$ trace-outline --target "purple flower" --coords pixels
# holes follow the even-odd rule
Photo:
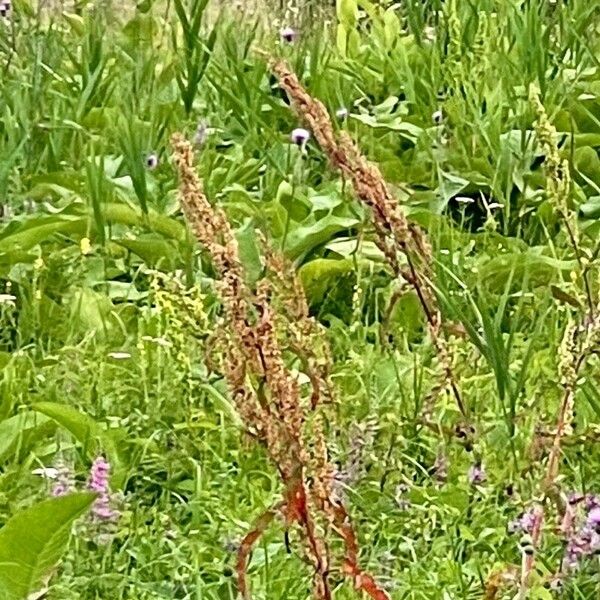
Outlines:
[[[449,462],[447,457],[445,453],[442,451],[437,454],[433,467],[432,471],[432,475],[434,479],[438,484],[444,484],[447,480],[448,474]]]
[[[308,130],[301,128],[296,128],[291,132],[290,137],[291,141],[302,148],[304,148],[306,144],[310,138],[310,133]]]
[[[154,153],[150,153],[146,158],[146,166],[149,170],[153,170],[157,168],[159,164],[159,160],[158,156]]]
[[[587,511],[591,511],[592,509],[600,506],[600,498],[597,496],[593,494],[587,494],[585,498],[585,503]]]
[[[587,518],[586,525],[595,531],[598,531],[600,528],[600,507],[593,507],[589,512]]]
[[[512,521],[508,524],[508,531],[511,533],[515,533],[520,532],[530,534],[532,533],[535,526],[536,521],[536,517],[535,513],[533,509],[528,509],[530,510],[525,511],[517,518]]]
[[[99,494],[91,509],[92,515],[100,521],[110,521],[114,520],[118,517],[118,513],[111,508],[111,501],[109,484],[110,464],[101,456],[95,459],[92,465],[88,482],[88,489]]]
[[[8,16],[11,10],[11,0],[0,0],[0,16],[4,17]]]
[[[285,27],[280,30],[280,36],[282,41],[289,44],[294,42],[297,37],[297,32],[290,27]]]
[[[203,120],[198,123],[194,137],[194,143],[199,147],[203,146],[207,139],[208,138],[209,130],[208,124]]]
[[[582,559],[597,553],[600,551],[600,507],[598,504],[596,496],[589,495],[585,497],[587,513],[582,525],[577,528],[575,521],[576,516],[572,505],[567,506],[567,512],[571,514],[569,528],[562,527],[563,531],[567,536],[567,542],[562,564],[564,570],[572,571],[578,569]]]
[[[336,118],[342,121],[346,120],[348,117],[349,113],[348,109],[344,107],[340,107],[336,112]]]
[[[55,497],[64,496],[74,491],[75,485],[73,473],[71,469],[62,459],[56,462],[56,468],[57,472],[54,484],[51,491],[51,495]]]
[[[468,474],[468,479],[471,485],[477,485],[482,483],[487,480],[487,476],[484,467],[480,461],[478,461],[472,465],[469,469]]]

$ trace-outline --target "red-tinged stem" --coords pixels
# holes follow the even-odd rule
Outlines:
[[[275,517],[277,513],[284,504],[280,502],[266,511],[255,521],[254,528],[246,534],[241,543],[238,551],[237,566],[237,575],[238,589],[244,600],[251,600],[251,595],[247,584],[246,575],[249,557],[255,544],[263,534]]]
[[[323,556],[323,550],[320,546],[317,539],[314,523],[308,509],[308,503],[306,491],[301,477],[299,479],[290,481],[288,485],[288,515],[296,520],[305,529],[307,541],[314,560],[315,571],[320,583],[318,591],[320,597],[319,600],[331,600],[331,593],[328,580],[328,564],[327,556]]]
[[[353,582],[356,589],[365,593],[374,600],[391,600],[389,594],[380,588],[372,576],[362,570],[358,564],[358,543],[348,515],[343,505],[340,503],[333,506],[335,517],[335,526],[344,542],[346,550],[346,555],[344,567],[344,573],[353,579]]]

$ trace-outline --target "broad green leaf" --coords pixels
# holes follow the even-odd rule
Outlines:
[[[417,143],[416,142],[423,132],[422,128],[409,122],[403,121],[401,117],[397,116],[387,120],[379,119],[372,115],[364,114],[352,114],[351,118],[360,122],[367,126],[376,129],[384,129],[397,132],[404,137],[413,143]]]
[[[298,273],[306,294],[308,300],[311,305],[316,305],[321,303],[328,292],[339,280],[353,275],[353,262],[349,260],[315,259],[305,264],[299,269]]]
[[[317,246],[329,241],[334,235],[340,232],[348,230],[359,224],[359,220],[351,217],[339,217],[330,214],[309,224],[304,224],[297,227],[289,234],[286,245],[286,252],[292,260],[300,259]]]
[[[90,458],[94,458],[100,452],[105,453],[112,467],[111,483],[116,487],[120,487],[124,479],[126,466],[121,459],[115,440],[112,434],[114,430],[106,431],[90,416],[69,405],[51,402],[38,402],[31,407],[35,410],[52,419],[69,432],[80,442]]]
[[[27,250],[47,240],[58,233],[65,234],[85,231],[88,219],[84,217],[62,214],[49,216],[45,215],[34,217],[22,222],[13,222],[0,232],[0,253],[17,250]]]
[[[584,218],[591,219],[596,219],[600,217],[600,196],[592,196],[583,204],[579,205],[579,210],[581,214]]]
[[[338,21],[348,29],[354,28],[357,23],[358,9],[357,0],[337,0],[336,5],[336,10]]]
[[[441,214],[446,208],[450,200],[466,188],[470,182],[464,178],[439,170],[439,184],[437,196],[434,206],[432,206],[432,210],[437,214]]]
[[[346,29],[343,24],[338,24],[336,31],[336,44],[338,52],[343,56],[346,56],[347,48],[347,33]]]
[[[32,411],[25,411],[0,422],[0,461],[6,460],[12,451],[13,452],[20,446],[29,445],[25,442],[31,442],[31,437],[38,431],[40,438],[43,434],[48,433],[48,428],[41,427],[49,421],[49,418]]]
[[[38,503],[13,515],[0,530],[0,586],[3,591],[2,600],[22,600],[35,589],[58,561],[65,550],[68,542],[73,522],[85,513],[97,495],[90,493],[78,493],[56,498],[52,498]]]
[[[178,262],[179,254],[174,243],[159,236],[151,233],[146,236],[140,236],[136,239],[126,238],[112,239],[113,242],[125,248],[138,256],[150,267],[160,267],[166,270],[172,270]]]
[[[60,425],[69,431],[86,448],[92,446],[99,441],[103,434],[102,430],[95,420],[71,406],[64,404],[49,402],[40,402],[32,405],[32,409],[53,419]]]
[[[502,288],[509,276],[513,274],[515,281],[521,281],[526,274],[533,285],[546,285],[553,280],[557,280],[562,275],[567,275],[573,270],[577,268],[576,260],[562,260],[543,254],[544,248],[531,248],[526,251],[517,254],[509,253],[494,257],[479,269],[480,279],[493,289]]]
[[[384,24],[385,41],[387,48],[391,47],[401,34],[401,24],[399,19],[395,12],[395,8],[389,8],[384,14],[383,18]]]
[[[252,283],[256,282],[260,276],[262,271],[262,265],[259,248],[254,230],[252,226],[252,221],[248,220],[242,228],[238,229],[235,234],[238,244],[239,254],[248,280]]]
[[[70,301],[71,321],[74,327],[86,333],[93,332],[97,335],[102,336],[107,334],[110,328],[109,316],[114,307],[110,299],[103,294],[94,291],[88,288],[75,288]]]

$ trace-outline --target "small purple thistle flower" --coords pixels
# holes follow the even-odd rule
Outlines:
[[[340,107],[336,112],[335,114],[337,119],[341,121],[345,121],[348,117],[349,113],[348,109],[344,107]]]
[[[202,147],[208,138],[209,130],[208,124],[203,120],[198,123],[194,137],[194,142],[198,147]]]
[[[283,42],[290,44],[296,40],[297,36],[297,32],[292,28],[288,26],[281,29],[279,33],[280,33],[280,37]]]
[[[296,128],[291,132],[290,137],[291,141],[298,146],[302,146],[306,144],[310,138],[310,132],[303,128]]]
[[[0,0],[0,16],[5,17],[7,17],[11,11],[11,0]]]
[[[101,455],[94,460],[92,465],[88,482],[88,490],[98,493],[98,497],[95,501],[91,509],[92,515],[100,521],[110,521],[115,520],[119,514],[110,507],[111,501],[109,483],[110,465]]]
[[[290,140],[296,145],[300,148],[303,154],[306,152],[306,147],[307,143],[310,138],[310,132],[303,128],[296,128],[291,132],[290,136]]]
[[[159,160],[158,156],[154,153],[150,153],[146,158],[146,166],[149,170],[153,170],[157,168],[159,164]]]
[[[472,465],[469,469],[468,474],[468,479],[471,485],[478,485],[484,483],[487,479],[487,475],[484,467],[480,461],[478,461]]]

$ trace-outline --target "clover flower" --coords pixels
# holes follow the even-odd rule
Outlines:
[[[303,128],[296,128],[291,132],[290,137],[291,141],[295,144],[303,148],[306,144],[310,138],[310,132]]]
[[[75,490],[75,483],[73,471],[69,465],[64,460],[60,459],[56,462],[56,476],[54,479],[54,483],[50,494],[55,497],[65,496]]]
[[[283,42],[290,44],[296,40],[297,36],[297,32],[293,28],[289,27],[285,27],[280,30],[280,37]]]
[[[340,107],[336,112],[335,114],[337,119],[341,121],[343,121],[347,119],[348,118],[349,112],[347,108],[345,107]]]
[[[159,164],[159,160],[158,156],[154,153],[150,153],[146,158],[146,166],[149,170],[153,170],[157,168]]]

